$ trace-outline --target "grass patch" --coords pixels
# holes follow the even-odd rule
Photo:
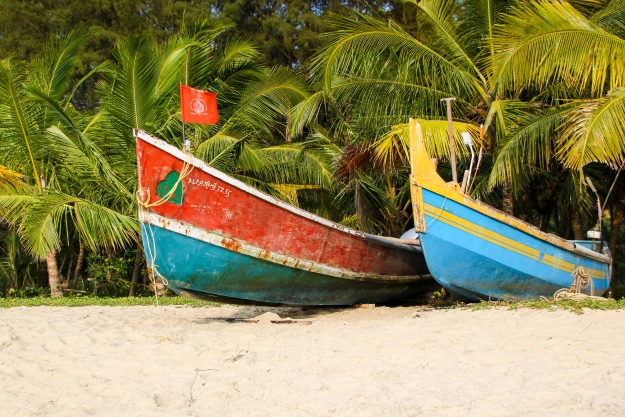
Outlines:
[[[579,314],[583,314],[584,309],[599,310],[616,310],[625,308],[625,297],[617,300],[613,299],[598,300],[589,298],[580,300],[569,300],[537,299],[518,302],[498,301],[482,301],[478,303],[468,305],[465,307],[475,310],[480,310],[500,307],[504,307],[510,310],[516,310],[520,308],[540,309],[555,310],[559,309],[568,310]]]
[[[84,297],[62,297],[58,298],[46,297],[20,298],[0,298],[0,308],[21,307],[21,306],[30,307],[44,306],[63,307],[102,306],[115,307],[140,306],[156,306],[156,301],[155,297],[96,297],[86,296]],[[212,302],[195,300],[177,296],[170,297],[159,297],[158,302],[159,305],[167,305],[186,306],[195,308],[204,307],[213,307],[221,304]]]

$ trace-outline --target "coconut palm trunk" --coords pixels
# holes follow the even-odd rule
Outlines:
[[[584,234],[581,221],[579,210],[577,206],[573,206],[570,210],[571,220],[571,225],[574,237],[577,240],[581,240],[584,238]]]
[[[130,297],[135,296],[136,288],[141,270],[141,266],[143,258],[143,252],[140,242],[137,245],[137,250],[134,265],[132,279],[129,294]]]
[[[70,288],[71,288],[75,289],[77,285],[79,279],[82,272],[82,268],[85,256],[85,245],[81,243],[80,244],[80,245],[78,257],[74,274],[71,284]]]
[[[53,250],[46,257],[46,261],[48,276],[48,280],[52,297],[62,297],[63,293],[61,287],[62,281],[58,269],[56,254]]]
[[[616,205],[615,203],[614,212],[612,217],[611,226],[611,233],[610,240],[608,246],[613,257],[616,253],[616,249],[619,239],[621,226],[625,217],[625,199],[621,199]]]

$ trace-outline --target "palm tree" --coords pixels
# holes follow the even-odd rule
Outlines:
[[[491,183],[495,184],[513,176],[524,166],[546,167],[556,165],[578,173],[578,190],[582,189],[581,180],[585,174],[600,179],[600,183],[610,183],[614,179],[614,170],[621,166],[625,155],[625,132],[622,122],[625,112],[625,76],[623,60],[625,56],[625,31],[622,24],[625,9],[622,1],[560,2],[542,0],[525,3],[514,8],[494,34],[496,52],[492,64],[496,81],[494,91],[521,96],[532,96],[546,108],[533,114],[504,139],[491,178]],[[625,216],[625,206],[617,196],[611,203],[611,226],[610,251],[615,254],[622,220]],[[572,206],[573,215],[585,193],[578,191],[579,199]],[[597,162],[613,169],[611,174],[604,169],[596,169]],[[579,239],[582,235],[580,229],[575,235]],[[603,177],[593,176],[602,171]]]
[[[136,235],[137,225],[132,218],[109,208],[105,197],[112,188],[118,192],[123,188],[99,150],[88,137],[90,122],[71,107],[72,92],[78,87],[69,85],[69,75],[73,60],[85,38],[84,34],[75,32],[56,37],[47,47],[41,57],[27,66],[8,58],[0,63],[0,108],[2,112],[0,127],[4,140],[1,145],[2,163],[22,176],[24,180],[17,183],[4,182],[0,187],[0,214],[19,235],[27,252],[36,257],[46,260],[50,289],[53,296],[63,295],[56,254],[63,244],[63,236],[69,233],[68,227],[74,228],[89,248],[125,246]]]
[[[623,157],[623,131],[618,122],[623,110],[622,76],[622,2],[617,0],[584,2],[576,1],[413,0],[405,2],[407,15],[415,15],[412,33],[392,21],[384,22],[362,15],[336,20],[337,30],[329,34],[326,48],[318,55],[313,68],[313,76],[324,87],[293,111],[294,129],[313,124],[322,106],[328,102],[339,107],[341,118],[331,126],[338,129],[349,126],[353,141],[368,147],[375,143],[373,139],[392,131],[393,140],[377,141],[379,154],[389,161],[398,159],[387,157],[395,150],[405,148],[404,137],[395,127],[412,117],[433,121],[445,119],[442,97],[456,97],[453,109],[455,119],[475,125],[484,122],[486,131],[485,149],[495,156],[494,166],[486,187],[480,184],[476,188],[479,192],[502,184],[505,196],[521,196],[526,186],[547,173],[552,164],[579,172],[590,161],[619,164]],[[432,134],[428,149],[434,156],[443,157],[448,153],[446,134]],[[577,202],[588,201],[583,190]]]
[[[328,34],[326,46],[316,58],[312,69],[313,81],[322,88],[292,110],[293,131],[300,132],[307,126],[314,128],[324,107],[333,109],[334,118],[326,121],[334,140],[357,147],[362,168],[357,180],[346,185],[345,191],[354,196],[358,213],[364,213],[363,201],[385,201],[386,210],[376,210],[381,216],[374,223],[384,222],[387,226],[369,231],[387,232],[397,213],[406,210],[407,194],[400,191],[405,187],[406,172],[390,182],[394,170],[406,170],[407,120],[411,117],[420,119],[426,130],[428,144],[433,155],[440,158],[449,155],[449,145],[444,98],[455,97],[452,107],[455,118],[455,146],[463,156],[468,153],[461,140],[460,131],[469,131],[480,145],[479,123],[485,120],[490,101],[489,76],[482,63],[487,55],[478,46],[485,34],[492,31],[497,15],[494,2],[429,0],[418,2],[407,2],[407,14],[414,12],[416,31],[411,34],[401,25],[391,21],[385,22],[363,15],[335,19],[335,32]],[[381,160],[385,175],[376,175],[369,170]],[[368,221],[361,215],[361,226]],[[370,147],[377,147],[377,152],[371,153]],[[387,213],[394,206],[395,214]],[[372,180],[376,187],[367,186]],[[354,161],[348,157],[343,161]]]

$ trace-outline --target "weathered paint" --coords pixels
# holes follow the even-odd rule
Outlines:
[[[262,193],[167,144],[143,132],[136,131],[139,187],[139,198],[144,202],[153,203],[159,199],[154,190],[173,172],[181,173],[182,202],[178,205],[169,201],[154,205],[147,204],[141,211],[143,225],[160,231],[153,236],[156,260],[159,270],[172,283],[172,288],[184,288],[186,294],[204,294],[274,303],[299,303],[290,292],[312,291],[313,285],[328,286],[334,290],[319,288],[316,295],[297,295],[308,304],[336,305],[363,302],[380,303],[420,292],[429,277],[423,256],[412,247],[393,241],[385,244],[367,239],[365,234],[321,218]],[[184,268],[196,268],[196,272],[188,270],[183,277],[176,273],[183,265],[174,266],[190,250],[183,245],[188,245],[203,256]],[[179,246],[171,246],[161,240],[176,236]],[[273,284],[265,290],[258,290],[260,284],[269,281]],[[229,276],[235,266],[227,262],[236,262],[237,279]],[[354,286],[349,295],[339,293],[350,286]],[[219,293],[213,291],[212,283],[219,283]],[[162,271],[162,262],[172,266]],[[307,283],[298,290],[299,281]],[[150,260],[150,254],[146,246],[146,255]],[[268,271],[276,275],[267,278]],[[167,184],[169,189],[176,184]],[[230,284],[231,290],[224,290]]]
[[[143,224],[146,232],[143,236],[150,236],[151,226],[154,225],[181,235],[188,236],[203,242],[251,257],[270,261],[274,263],[294,268],[318,273],[324,275],[354,280],[381,282],[400,282],[404,283],[417,282],[429,279],[429,275],[424,276],[396,275],[381,275],[370,273],[357,272],[342,268],[337,268],[320,263],[306,260],[302,260],[256,247],[240,241],[230,238],[193,226],[188,223],[163,217],[154,213],[150,213],[144,210],[140,210],[139,217]],[[146,244],[150,244],[150,240]]]
[[[336,277],[320,272],[324,269],[311,266],[309,270],[305,268],[286,267],[272,259],[271,254],[266,261],[262,256],[251,256],[143,222],[142,227],[145,236],[152,236],[154,244],[150,251],[146,251],[148,262],[153,262],[150,253],[156,253],[155,265],[159,273],[168,278],[168,287],[178,294],[207,299],[235,299],[274,304],[307,305],[349,305],[365,303],[382,303],[418,295],[422,290],[420,285],[413,280],[390,280],[378,281],[371,279],[362,280],[351,277]]]
[[[525,299],[551,295],[559,289],[570,287],[573,282],[572,274],[579,264],[592,277],[595,295],[603,294],[608,287],[611,270],[611,259],[608,255],[586,250],[582,252],[579,247],[591,248],[591,241],[568,241],[541,231],[531,225],[497,210],[458,192],[455,187],[449,186],[432,170],[421,135],[411,120],[412,188],[420,187],[420,192],[413,192],[413,196],[421,195],[421,201],[413,201],[413,206],[420,205],[425,224],[420,236],[425,258],[432,275],[440,284],[457,293],[471,299]]]

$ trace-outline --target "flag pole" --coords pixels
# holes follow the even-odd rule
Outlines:
[[[453,182],[458,183],[457,173],[456,166],[456,159],[454,142],[453,127],[452,112],[451,105],[451,101],[456,100],[456,98],[451,97],[440,99],[446,102],[448,121],[448,132],[450,147],[450,159],[451,163],[452,173]]]
[[[179,83],[180,87],[180,92],[181,112],[182,132],[183,145],[184,144],[186,139],[185,136],[185,132],[184,111],[182,107],[183,105],[183,99],[182,94],[183,96],[183,90],[182,88],[183,84],[181,83]]]
[[[185,124],[183,120],[182,125],[182,131],[183,147],[183,151],[188,153],[189,151],[190,153],[190,141],[187,140],[185,136]]]

